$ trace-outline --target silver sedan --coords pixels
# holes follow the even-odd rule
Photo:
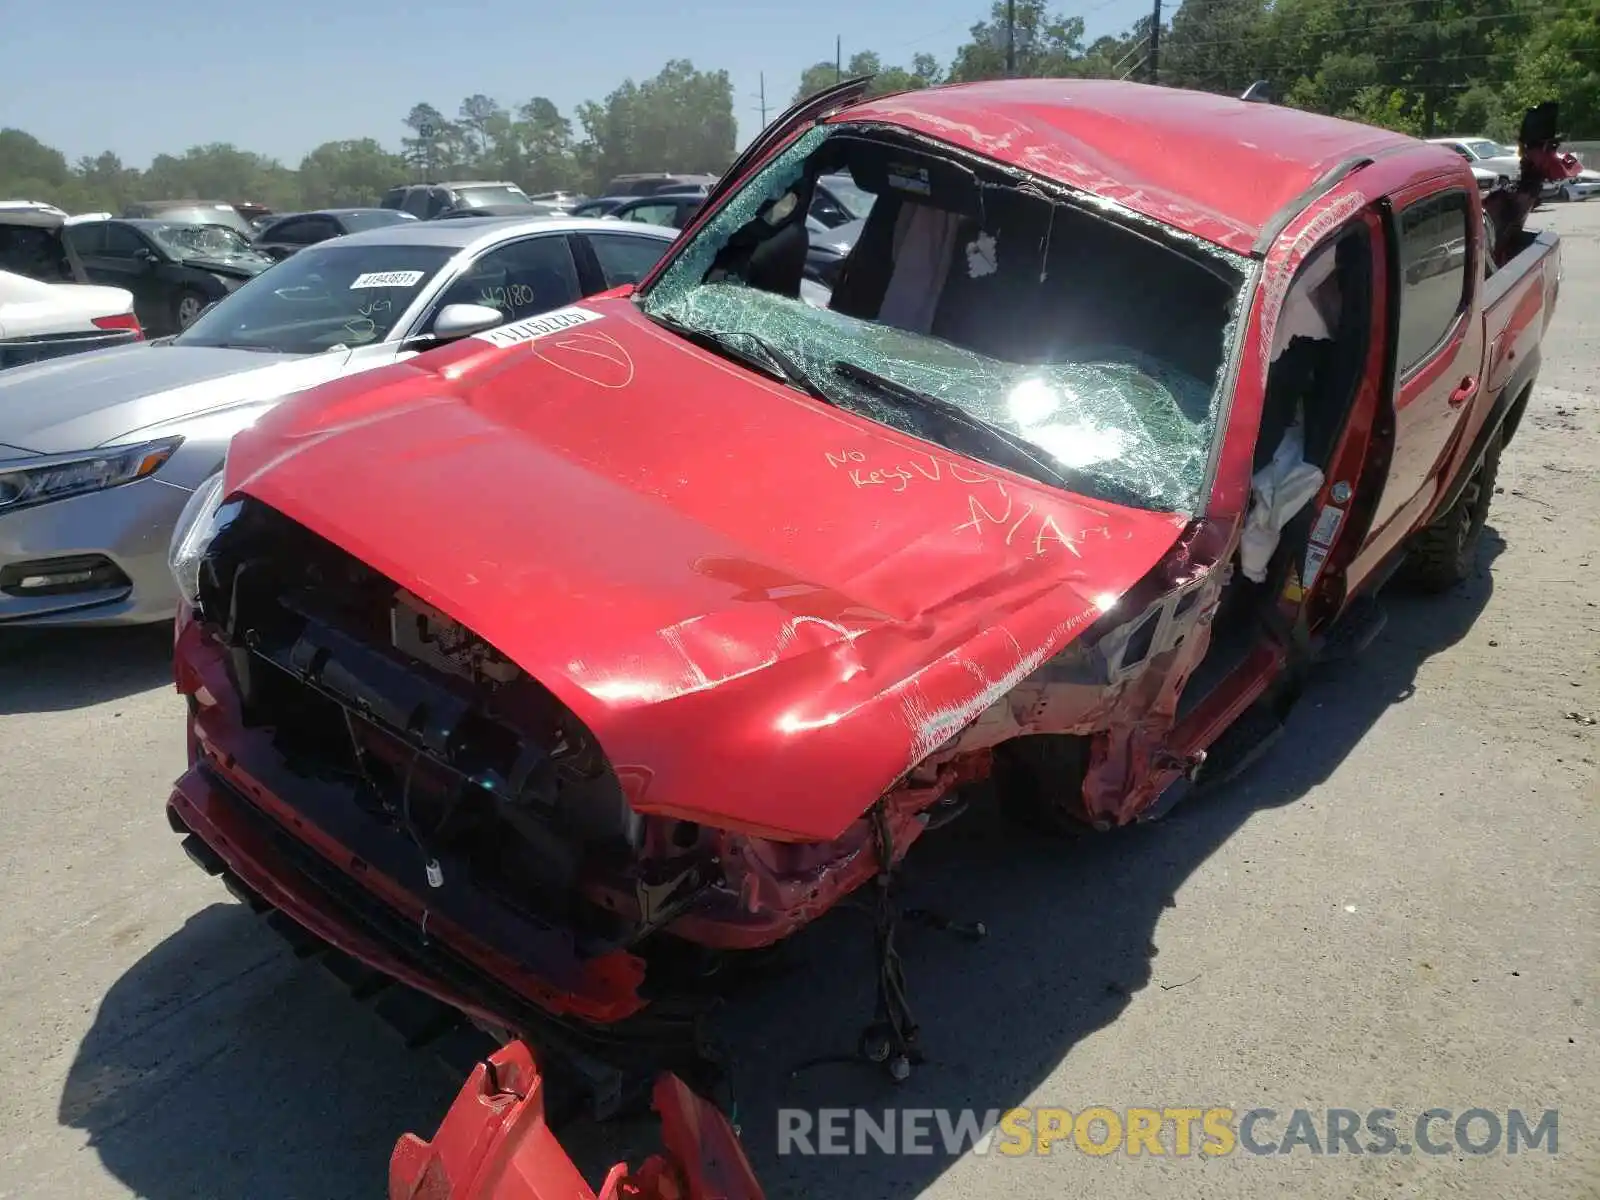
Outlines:
[[[231,437],[286,396],[341,376],[382,366],[457,337],[537,314],[639,278],[654,265],[676,234],[670,229],[593,220],[554,218],[407,223],[326,241],[290,257],[223,299],[178,336],[22,367],[0,374],[0,628],[9,625],[104,625],[168,620],[176,610],[178,596],[166,563],[171,531],[192,492],[220,469]]]

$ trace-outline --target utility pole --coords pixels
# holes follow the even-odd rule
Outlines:
[[[767,114],[768,110],[765,98],[764,76],[764,72],[759,75],[759,108],[761,119],[761,128],[765,129],[767,125]]]
[[[836,83],[842,81],[842,36],[836,36]]]
[[[1159,84],[1159,57],[1162,5],[1162,0],[1154,0],[1152,16],[1152,22],[1149,43],[1149,79],[1152,84]]]
[[[1015,0],[1007,0],[1006,19],[1006,78],[1014,78],[1016,74],[1015,25]]]

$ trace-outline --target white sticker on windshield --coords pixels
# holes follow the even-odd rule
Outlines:
[[[366,273],[357,276],[350,286],[351,290],[370,288],[393,287],[407,288],[415,286],[423,278],[424,272],[412,270]]]
[[[472,336],[501,348],[506,348],[534,341],[545,336],[601,319],[602,314],[582,307],[568,307],[537,316],[517,321],[478,333]]]

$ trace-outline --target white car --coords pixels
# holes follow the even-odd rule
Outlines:
[[[221,470],[230,438],[290,394],[339,378],[404,361],[436,346],[566,307],[587,296],[641,280],[673,242],[677,231],[651,225],[572,219],[471,219],[409,221],[317,242],[269,268],[220,300],[177,335],[0,373],[0,624],[87,625],[171,621],[179,597],[168,563],[169,536],[192,493]]]
[[[0,370],[142,339],[143,333],[134,312],[134,298],[128,290],[91,285],[59,232],[67,218],[42,206],[0,207]]]
[[[1547,184],[1542,198],[1562,202],[1572,202],[1585,200],[1600,194],[1600,171],[1592,169],[1583,169],[1576,178],[1552,182]]]
[[[1509,182],[1515,182],[1521,174],[1521,162],[1516,148],[1506,146],[1484,137],[1441,137],[1428,139],[1432,143],[1445,146],[1453,150],[1475,168],[1475,176],[1480,171],[1489,171],[1503,177]]]

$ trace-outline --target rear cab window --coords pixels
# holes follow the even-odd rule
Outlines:
[[[1431,359],[1467,312],[1471,297],[1468,265],[1471,259],[1471,206],[1467,192],[1453,189],[1418,200],[1401,211],[1397,217],[1400,282],[1399,321],[1396,362],[1402,376]]]

